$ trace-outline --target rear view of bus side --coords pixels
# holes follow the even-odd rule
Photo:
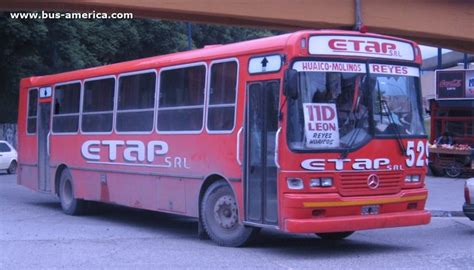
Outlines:
[[[227,45],[214,45],[207,48],[52,75],[26,78],[21,81],[18,125],[19,147],[18,183],[34,190],[58,195],[64,212],[73,215],[86,213],[96,201],[198,218],[201,230],[219,245],[242,246],[262,227],[272,227],[286,232],[315,233],[324,238],[343,238],[358,230],[427,224],[431,215],[424,209],[427,193],[424,186],[427,152],[425,131],[422,123],[419,72],[421,56],[417,45],[410,41],[372,34],[344,31],[301,31],[295,33]]]

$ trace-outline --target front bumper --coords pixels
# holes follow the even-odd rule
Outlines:
[[[431,214],[428,211],[422,210],[420,211],[415,211],[396,213],[391,213],[375,215],[359,216],[352,216],[336,217],[320,219],[286,219],[284,225],[286,231],[298,233],[332,232],[353,231],[381,228],[399,227],[406,226],[410,226],[428,224],[431,218]]]
[[[431,219],[431,214],[423,209],[427,198],[427,190],[423,188],[418,189],[404,190],[395,195],[364,196],[362,197],[342,197],[336,193],[322,194],[304,194],[288,193],[283,195],[282,229],[288,232],[303,233],[315,233],[352,231],[382,228],[409,226],[428,224]],[[376,213],[368,214],[362,209],[373,206],[379,210]]]
[[[466,204],[466,202],[463,206],[463,211],[464,213],[469,219],[474,220],[474,204]]]

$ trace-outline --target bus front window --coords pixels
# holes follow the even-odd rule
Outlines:
[[[425,135],[425,133],[417,95],[418,91],[416,81],[418,77],[377,75],[373,74],[370,79],[373,90],[373,97],[372,101],[373,107],[373,118],[375,129],[375,134],[384,136],[405,135]]]
[[[365,143],[370,139],[369,130],[369,104],[368,94],[365,88],[365,81],[367,77],[365,73],[315,72],[298,72],[299,88],[299,94],[297,99],[288,99],[288,142],[291,149],[296,151],[307,150],[317,150],[334,149],[345,150],[357,147]]]

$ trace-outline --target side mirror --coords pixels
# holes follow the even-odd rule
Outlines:
[[[285,83],[284,94],[287,98],[296,99],[298,98],[298,83],[297,76],[298,72],[296,70],[292,69],[288,69],[285,73]]]

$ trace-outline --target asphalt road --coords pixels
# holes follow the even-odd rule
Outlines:
[[[462,209],[465,200],[464,197],[464,189],[466,178],[457,178],[439,177],[427,176],[425,183],[427,188],[429,192],[427,202],[425,208],[431,211],[436,214],[437,213],[445,214],[447,213],[456,214],[459,216],[463,216]]]
[[[219,247],[209,240],[198,240],[196,235],[197,225],[194,221],[170,215],[117,207],[104,207],[101,212],[93,216],[75,217],[62,214],[57,199],[53,196],[36,193],[15,184],[15,176],[7,176],[0,173],[0,269],[68,269],[73,268],[96,269],[247,269],[370,269],[403,268],[430,269],[474,269],[474,222],[464,218],[434,218],[430,224],[425,226],[375,230],[358,232],[346,240],[337,242],[323,241],[312,235],[292,235],[264,229],[253,245],[243,248],[229,248]]]

